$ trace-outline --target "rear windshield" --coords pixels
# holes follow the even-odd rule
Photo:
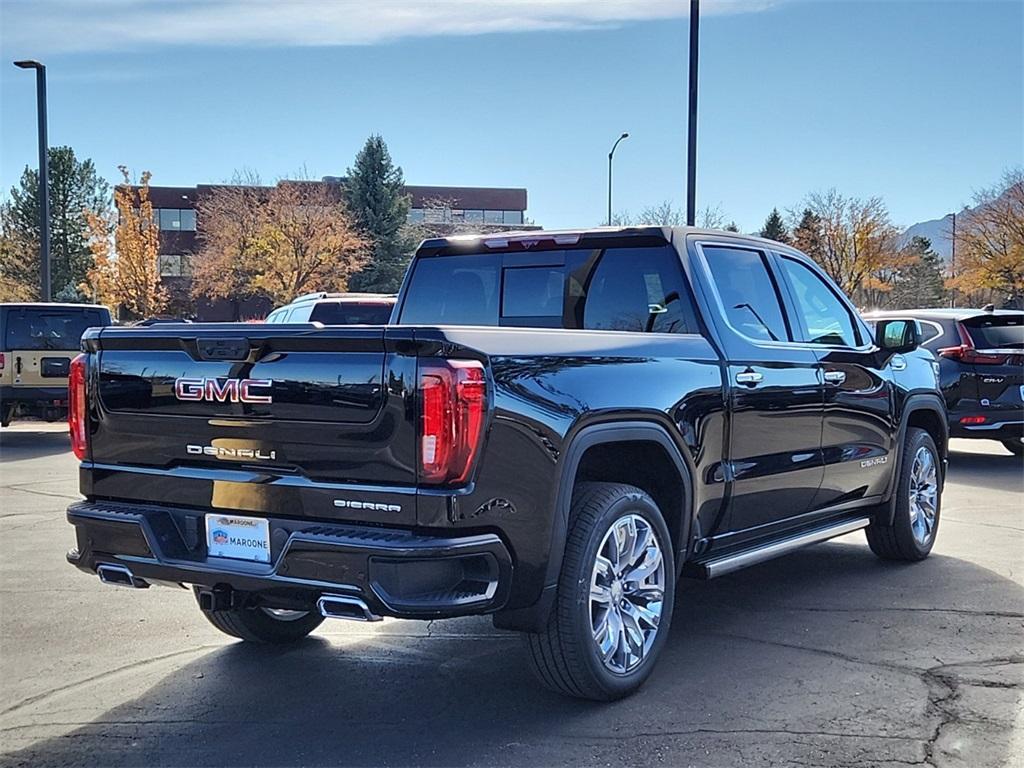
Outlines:
[[[963,324],[967,329],[976,348],[981,349],[1024,349],[1024,313],[1014,315],[997,315],[976,317],[964,320]]]
[[[415,261],[399,322],[406,324],[466,325],[538,327],[668,333],[694,333],[698,331],[695,312],[675,250],[669,246],[656,247],[562,250],[532,253],[480,254],[422,258]]]
[[[6,318],[6,333],[4,341],[6,350],[75,350],[79,348],[82,334],[89,327],[106,325],[109,321],[108,313],[95,309],[67,309],[25,308],[23,309],[9,309]]]
[[[346,325],[367,324],[376,325],[387,324],[391,315],[392,305],[385,303],[321,302],[316,305],[311,314],[310,321],[317,321],[327,325]]]

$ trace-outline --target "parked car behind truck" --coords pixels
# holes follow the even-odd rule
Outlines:
[[[913,320],[879,321],[873,336],[845,297],[814,263],[787,245],[731,233],[692,229],[645,227],[427,240],[417,250],[389,326],[204,325],[92,330],[72,368],[71,432],[85,498],[67,509],[78,539],[68,561],[107,583],[139,588],[155,583],[191,586],[203,613],[220,631],[253,642],[294,643],[329,617],[373,622],[384,615],[418,620],[489,613],[498,627],[522,631],[533,668],[545,685],[569,695],[605,701],[630,694],[648,677],[668,635],[680,573],[708,579],[861,528],[876,556],[914,562],[929,555],[938,529],[947,450],[946,416],[930,352],[918,349],[919,327]]]
[[[982,309],[961,308],[884,311],[866,315],[869,322],[878,319],[916,319],[922,327],[922,346],[936,354],[939,362],[940,386],[946,401],[951,437],[997,440],[1014,455],[1024,456],[1024,312],[1017,310],[996,310],[990,306]]]
[[[105,326],[111,323],[110,311],[106,307],[95,305],[48,303],[2,303],[0,307],[0,423],[6,427],[16,415],[33,416],[51,421],[66,419],[69,362],[79,352],[81,337],[86,328]]]

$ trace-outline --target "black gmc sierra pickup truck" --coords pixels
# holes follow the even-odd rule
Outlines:
[[[602,700],[628,695],[646,679],[669,634],[678,576],[713,577],[861,528],[876,556],[913,562],[927,556],[935,541],[946,462],[947,424],[932,354],[918,347],[920,329],[913,319],[880,320],[872,334],[844,295],[810,259],[780,243],[725,232],[645,227],[432,239],[421,244],[407,275],[389,326],[206,324],[90,329],[71,368],[70,427],[84,498],[66,511],[78,537],[68,561],[110,585],[192,587],[202,613],[221,631],[249,641],[296,642],[329,617],[373,622],[383,616],[423,619],[490,613],[497,627],[523,631],[532,665],[545,685],[570,695]]]

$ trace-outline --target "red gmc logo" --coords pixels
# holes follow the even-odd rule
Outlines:
[[[244,403],[272,403],[271,394],[255,394],[253,389],[267,389],[272,387],[273,381],[269,379],[238,379],[192,378],[183,377],[175,379],[175,397],[182,401],[196,401]]]

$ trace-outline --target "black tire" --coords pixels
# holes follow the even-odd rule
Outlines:
[[[639,488],[624,484],[589,482],[579,484],[574,491],[571,510],[571,523],[554,605],[547,627],[543,632],[525,634],[525,640],[532,667],[537,677],[547,688],[569,696],[600,701],[609,701],[628,696],[639,688],[649,675],[668,636],[671,622],[676,574],[670,534],[661,512],[652,498]],[[602,542],[614,524],[630,514],[640,516],[656,539],[662,554],[664,584],[660,618],[649,647],[635,668],[617,673],[606,667],[599,656],[592,625],[590,599],[591,580]],[[624,584],[616,576],[617,590]]]
[[[1011,453],[1016,456],[1024,456],[1024,438],[1018,438],[1014,439],[1010,439],[1001,441],[1004,447]]]
[[[895,512],[891,525],[886,519],[876,518],[866,529],[867,541],[873,553],[883,560],[920,561],[927,557],[935,542],[940,520],[942,487],[944,482],[943,469],[939,453],[931,436],[924,429],[909,427],[905,435],[895,499]],[[937,494],[935,502],[933,523],[921,539],[915,535],[914,520],[911,510],[911,478],[914,471],[916,457],[921,450],[928,451],[936,469]]]
[[[212,625],[222,632],[245,641],[270,644],[287,644],[296,642],[304,638],[322,623],[323,617],[315,611],[311,611],[300,617],[286,619],[276,618],[261,607],[241,607],[225,610],[201,611]],[[194,589],[198,601],[198,589]]]

